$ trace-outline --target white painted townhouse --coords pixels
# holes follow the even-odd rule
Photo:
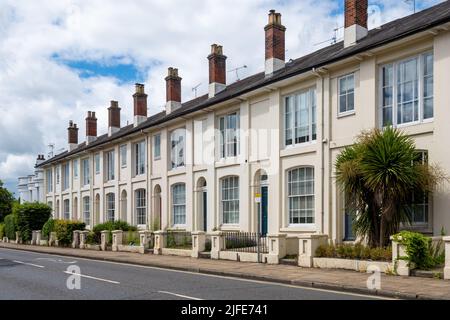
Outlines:
[[[336,242],[353,238],[342,195],[335,182],[334,160],[343,148],[354,143],[356,137],[363,130],[392,124],[413,137],[424,160],[438,164],[450,174],[449,140],[450,136],[450,2],[445,2],[423,11],[389,23],[372,30],[367,29],[367,0],[345,0],[345,40],[289,62],[285,62],[285,28],[282,24],[281,14],[271,10],[265,32],[265,71],[226,86],[226,57],[221,46],[213,45],[209,57],[209,93],[191,101],[181,102],[181,80],[176,69],[169,68],[167,79],[167,104],[164,112],[147,117],[147,98],[143,85],[137,83],[134,98],[134,123],[124,127],[120,127],[120,110],[118,102],[113,101],[109,110],[109,133],[97,136],[96,114],[89,111],[86,121],[86,141],[78,144],[78,127],[71,122],[69,128],[69,149],[36,166],[45,172],[45,199],[54,209],[54,215],[59,218],[84,220],[88,226],[114,219],[125,220],[142,228],[150,228],[157,223],[157,229],[174,228],[189,230],[236,230],[256,232],[258,227],[262,233],[296,235],[307,233],[326,234]],[[414,199],[416,207],[411,228],[429,234],[439,234],[442,227],[450,231],[450,197],[447,185],[432,196]]]
[[[44,155],[38,155],[35,166],[36,166],[34,174],[29,175],[18,178],[18,183],[17,188],[18,190],[20,203],[31,202],[38,202],[45,203],[46,195],[44,184],[44,170],[38,166],[45,161]]]

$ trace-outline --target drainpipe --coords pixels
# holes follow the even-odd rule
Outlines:
[[[324,219],[325,215],[324,211],[325,203],[325,196],[324,198],[325,190],[325,179],[324,175],[325,171],[325,154],[324,156],[325,149],[325,145],[328,141],[328,139],[324,137],[325,119],[324,114],[325,114],[324,101],[325,97],[324,90],[324,86],[325,80],[321,73],[326,73],[328,70],[320,68],[319,69],[313,68],[311,72],[319,78],[320,78],[322,87],[321,92],[321,130],[322,134],[321,153],[321,228],[320,230],[321,234],[324,234]]]

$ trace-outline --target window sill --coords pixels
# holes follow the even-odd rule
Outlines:
[[[240,231],[240,227],[239,224],[222,224],[219,229],[221,230],[219,231]]]
[[[356,113],[353,109],[352,111],[350,111],[339,113],[338,114],[337,118],[339,119],[348,117],[356,115]]]
[[[312,142],[305,143],[303,144],[299,144],[292,146],[286,146],[285,149],[280,151],[280,155],[281,157],[294,155],[296,154],[300,154],[317,152],[318,150],[318,145],[319,145],[316,140]]]
[[[291,224],[284,228],[281,228],[280,231],[283,232],[303,232],[307,231],[309,232],[313,231],[313,232],[317,230],[316,224]]]

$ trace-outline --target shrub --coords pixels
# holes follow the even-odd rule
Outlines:
[[[402,244],[406,247],[406,256],[398,258],[400,259],[408,261],[408,264],[411,269],[415,268],[423,270],[428,270],[442,263],[442,257],[444,253],[442,251],[439,247],[439,243],[435,246],[432,245],[431,238],[426,237],[420,233],[407,231],[403,231],[393,236],[394,240]]]
[[[50,233],[54,231],[55,224],[55,220],[51,218],[43,225],[42,230],[42,235],[43,239],[48,239],[50,235]]]
[[[331,244],[323,245],[319,246],[316,250],[316,256],[319,257],[335,258],[348,259],[364,260],[381,261],[390,261],[392,258],[392,251],[390,247],[386,248],[371,248],[358,243],[354,245],[350,244],[345,244],[335,245]]]
[[[17,207],[17,228],[21,235],[23,241],[30,241],[32,237],[32,230],[41,230],[43,226],[48,220],[51,215],[51,209],[48,205],[35,202],[36,203],[26,203],[22,204]]]
[[[98,224],[94,227],[92,231],[94,232],[95,236],[95,240],[98,243],[102,242],[101,241],[101,231],[105,231],[105,230],[109,231],[109,241],[107,242],[111,243],[112,239],[112,236],[111,231],[117,230],[128,231],[137,231],[136,227],[131,225],[126,222],[122,221],[109,221],[104,223]]]
[[[97,241],[94,231],[93,233],[92,231],[88,233],[86,237],[86,244],[93,245],[98,244],[101,242]]]
[[[54,223],[54,231],[55,231],[57,235],[58,243],[63,246],[67,246],[71,244],[73,239],[73,231],[80,230],[84,230],[85,228],[85,223],[77,221],[63,220],[55,220]]]
[[[0,223],[0,240],[2,240],[4,236],[4,230],[5,226],[4,223]]]
[[[7,215],[4,220],[4,226],[5,224],[4,230],[5,236],[8,237],[9,240],[14,240],[16,239],[17,223],[17,218],[16,214],[9,214],[11,215]]]

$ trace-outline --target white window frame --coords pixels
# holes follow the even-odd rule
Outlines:
[[[170,134],[170,166],[171,170],[176,170],[174,169],[185,167],[186,163],[186,129],[184,128],[180,128],[173,130]],[[183,156],[181,160],[177,158],[178,159],[174,159],[174,155],[181,153],[179,152],[182,151]],[[183,139],[182,143],[179,143],[180,137],[184,138]],[[178,137],[178,141],[174,141],[174,137]],[[173,142],[178,142],[174,145],[173,146]]]
[[[62,182],[60,181],[61,179],[60,180],[61,170],[61,165],[58,165],[56,168],[56,184],[58,185]]]
[[[95,174],[100,174],[100,153],[96,153],[94,156],[94,162],[95,170]]]
[[[106,166],[106,181],[114,181],[115,179],[115,161],[114,156],[115,158],[115,154],[114,150],[109,150],[111,151],[106,152],[105,162]]]
[[[239,156],[240,152],[240,139],[239,135],[240,125],[240,115],[239,111],[234,111],[218,117],[219,141],[219,159],[233,158]],[[235,128],[230,128],[231,116],[235,116]],[[223,128],[221,127],[223,122]]]
[[[47,169],[46,173],[47,183],[47,193],[52,193],[53,191],[53,173],[52,169]]]
[[[121,168],[126,168],[127,166],[127,146],[126,144],[119,146],[119,150],[120,158]]]
[[[81,160],[82,172],[82,182],[83,186],[89,186],[90,184],[90,169],[89,158],[86,158]]]
[[[89,196],[85,196],[82,201],[83,205],[83,220],[86,225],[86,226],[90,226],[91,224],[90,204],[90,198]]]
[[[221,224],[228,226],[238,226],[240,222],[240,178],[237,176],[228,176],[220,179],[220,210]],[[229,221],[225,221],[225,211],[227,215],[234,214],[234,219],[236,220],[229,219]],[[229,209],[232,205],[234,208],[234,210],[225,210],[227,203]],[[237,189],[237,198],[233,196],[229,197],[231,195],[236,193]],[[228,184],[227,188],[224,188],[224,183],[227,182]],[[233,182],[233,186],[230,188],[230,182]],[[228,195],[226,197],[223,195]]]
[[[420,227],[427,228],[428,228],[431,220],[431,216],[432,214],[431,210],[432,208],[431,203],[431,199],[430,194],[424,194],[424,201],[420,203],[414,201],[414,192],[412,192],[412,198],[413,202],[412,204],[416,205],[420,205],[424,207],[424,212],[423,214],[426,221],[422,221],[418,222],[414,221],[414,211],[412,212],[411,221],[411,227],[416,228]],[[429,161],[429,152],[426,150],[416,150],[417,154],[420,154],[422,164],[427,164]]]
[[[63,202],[63,214],[64,220],[70,220],[70,200],[68,199],[64,199]]]
[[[174,227],[179,227],[177,226],[183,227],[185,226],[187,222],[186,207],[186,184],[184,183],[178,183],[171,186],[171,191],[172,213],[172,223]],[[182,187],[184,192],[184,196],[182,197],[175,197],[175,190],[180,187]],[[183,221],[177,221],[180,219],[176,219],[176,216],[181,217]],[[180,211],[176,213],[176,209],[180,209]],[[177,201],[180,200],[180,202]]]
[[[153,156],[154,160],[160,160],[161,158],[161,135],[160,133],[153,136]],[[157,142],[158,140],[158,144]]]
[[[106,194],[106,213],[107,213],[106,217],[106,221],[114,221],[116,220],[115,217],[115,194],[111,192],[111,193]],[[112,216],[112,220],[111,219]]]
[[[349,115],[355,114],[355,100],[356,102],[355,95],[356,79],[355,72],[353,72],[342,76],[337,79],[338,85],[338,89],[337,93],[338,99],[338,117],[341,117]],[[348,82],[349,78],[353,78],[353,89],[351,90],[346,89],[345,93],[341,93],[341,80],[346,80]],[[342,97],[345,96],[346,98],[346,111],[341,111],[341,97]],[[349,95],[353,93],[353,109],[348,109],[349,101]]]
[[[135,143],[134,146],[134,170],[135,176],[144,175],[146,172],[146,143],[145,139]]]
[[[62,186],[63,191],[68,190],[70,187],[70,168],[69,163],[65,163],[63,166],[64,171],[63,174],[63,182]]]
[[[294,148],[300,146],[316,143],[318,134],[317,125],[317,92],[316,87],[311,87],[306,89],[305,89],[289,95],[283,96],[283,144],[285,148]],[[298,127],[296,127],[297,114],[300,110],[300,103],[298,102],[301,95],[307,94],[308,111],[308,141],[296,142],[296,131]],[[288,107],[287,103],[287,99],[293,99],[293,114],[288,125],[287,121],[287,111]],[[288,144],[287,141],[287,131],[291,129],[292,135],[292,143]]]
[[[136,224],[140,226],[148,224],[147,223],[147,201],[146,190],[142,188],[140,189],[135,190],[135,210]]]
[[[299,166],[301,167],[296,167],[286,170],[286,198],[287,200],[286,205],[287,219],[287,223],[289,227],[295,227],[312,226],[316,224],[315,217],[315,202],[316,198],[315,193],[315,168],[311,166]],[[291,199],[295,198],[299,198],[299,208],[296,210],[300,212],[298,217],[299,221],[301,217],[301,212],[302,208],[300,206],[301,202],[300,199],[303,198],[308,199],[306,198],[312,197],[312,208],[305,207],[303,211],[312,210],[312,222],[307,222],[307,219],[310,218],[305,212],[305,223],[300,222],[296,223],[292,222],[291,215]],[[291,172],[303,169],[311,169],[313,180],[306,180],[306,171],[305,174],[305,180],[300,180],[300,176],[298,181],[291,181],[290,178]],[[298,182],[299,184],[298,188],[299,190],[298,194],[290,194],[290,185],[294,183],[294,182]],[[306,193],[306,183],[312,181],[313,193]],[[301,183],[304,183],[304,187],[305,193],[301,194],[300,189]]]
[[[435,102],[434,95],[427,98],[433,98],[433,117],[424,119],[424,99],[425,101],[424,92],[424,69],[425,65],[424,60],[427,55],[433,55],[433,79],[434,81],[434,62],[435,60],[433,51],[428,51],[417,55],[410,56],[406,58],[387,63],[379,66],[379,88],[378,93],[380,98],[379,100],[378,113],[379,119],[378,123],[380,128],[384,128],[383,121],[383,99],[384,101],[383,92],[383,70],[387,67],[392,67],[392,116],[393,126],[398,128],[405,127],[422,123],[434,122],[435,106]],[[417,66],[418,84],[417,88],[418,92],[418,121],[414,120],[410,122],[398,124],[398,66],[403,63],[410,61],[416,59],[417,61]],[[435,82],[433,81],[433,91],[434,89]],[[413,119],[414,117],[414,110],[413,112]]]
[[[78,159],[75,159],[73,162],[73,171],[74,179],[78,179],[79,174],[78,167]]]

